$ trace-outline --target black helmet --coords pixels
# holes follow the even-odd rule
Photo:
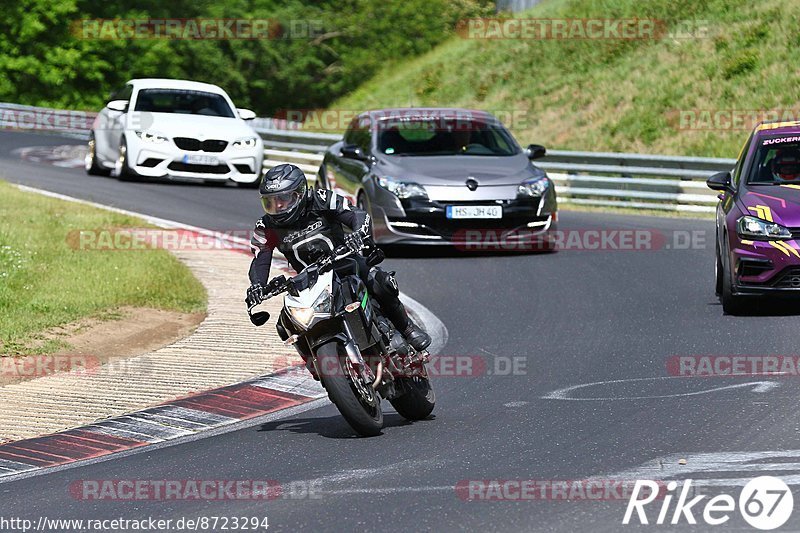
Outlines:
[[[260,192],[263,207],[268,218],[277,225],[288,225],[293,223],[298,219],[306,204],[307,198],[307,180],[303,171],[295,165],[289,164],[282,164],[270,169],[263,178],[260,185]]]

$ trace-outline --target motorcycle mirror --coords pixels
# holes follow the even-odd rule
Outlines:
[[[250,317],[251,323],[256,326],[261,326],[267,323],[271,315],[265,311],[263,312],[259,312],[251,314]]]

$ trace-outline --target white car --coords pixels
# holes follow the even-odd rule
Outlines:
[[[244,186],[256,186],[260,177],[264,152],[262,139],[247,122],[256,116],[248,109],[236,109],[226,92],[216,85],[183,80],[157,79],[133,79],[114,94],[95,120],[90,136],[85,163],[86,172],[96,175],[114,175],[123,180],[158,178],[177,180],[231,181]]]

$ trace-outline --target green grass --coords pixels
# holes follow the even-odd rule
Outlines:
[[[455,37],[424,56],[388,66],[371,80],[332,105],[331,109],[360,110],[393,106],[462,106],[523,115],[509,124],[521,144],[540,143],[554,149],[617,151],[727,157],[736,157],[749,131],[687,131],[679,126],[679,110],[725,110],[800,109],[800,92],[796,89],[800,67],[800,13],[795,0],[647,0],[548,0],[520,17],[553,18],[655,18],[673,25],[685,20],[708,21],[709,36],[628,41],[620,40],[473,40]]]
[[[129,227],[141,228],[147,226],[143,221],[127,216],[21,191],[5,182],[0,182],[0,355],[16,355],[51,352],[65,347],[54,341],[42,341],[41,333],[51,328],[89,317],[114,320],[116,309],[122,306],[144,307],[185,312],[198,312],[205,309],[206,293],[199,281],[173,255],[163,250],[129,251],[76,250],[68,241],[69,233],[78,230]]]

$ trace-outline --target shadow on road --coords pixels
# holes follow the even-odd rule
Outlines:
[[[360,438],[340,415],[326,417],[300,418],[289,421],[280,420],[263,424],[258,428],[257,432],[278,431],[286,431],[297,434],[313,434],[332,439],[349,439]],[[384,413],[384,429],[388,428],[408,426],[414,424],[398,414],[394,413]],[[432,420],[436,417],[432,415],[422,423]]]
[[[796,316],[800,315],[800,298],[796,299],[769,299],[765,298],[751,297],[748,301],[745,312],[735,315],[738,317],[773,317]],[[721,303],[717,301],[708,302],[709,306],[718,307],[721,315],[723,313]]]
[[[516,256],[548,256],[556,253],[551,251],[538,251],[524,250],[520,251],[464,250],[452,245],[442,245],[430,246],[422,245],[418,246],[404,245],[381,245],[380,247],[385,253],[388,258],[403,258],[410,259],[417,258],[421,259],[428,258],[458,258],[493,257]]]

